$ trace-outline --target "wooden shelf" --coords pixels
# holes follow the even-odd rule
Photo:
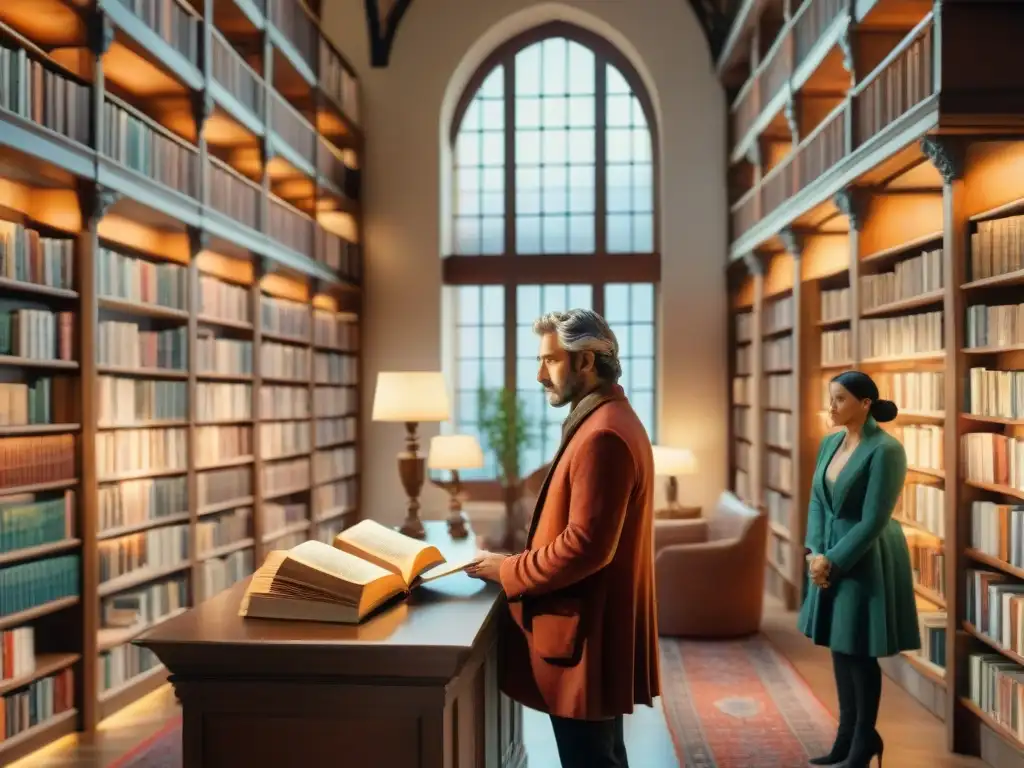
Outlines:
[[[4,355],[0,355],[0,366],[9,366],[23,368],[44,368],[58,370],[77,370],[79,367],[79,363],[75,361],[60,360],[52,359],[37,359]]]
[[[887,303],[862,312],[860,317],[877,317],[905,312],[909,310],[923,308],[942,304],[945,294],[945,290],[937,290],[912,297]]]
[[[155,528],[189,521],[191,513],[183,512],[182,513],[149,519],[134,524],[99,530],[97,540],[107,540]]]
[[[966,547],[965,552],[966,556],[980,564],[984,564],[1013,577],[1019,579],[1024,580],[1024,568],[1014,566],[995,557],[993,557],[971,547]]]
[[[198,517],[206,516],[229,510],[236,508],[249,506],[253,504],[255,500],[253,496],[247,496],[201,507],[197,512]]]
[[[349,96],[358,89],[353,68],[316,32],[314,61],[301,72],[309,81],[306,96],[288,92],[273,67],[293,55],[288,35],[257,13],[257,23],[281,54],[246,69],[261,96],[285,101],[314,127],[314,155],[296,148],[281,132],[269,130],[267,111],[257,107],[243,126],[257,143],[265,136],[282,158],[308,176],[310,199],[280,198],[275,169],[262,161],[242,174],[244,159],[217,142],[215,120],[197,121],[190,106],[200,95],[243,102],[240,90],[223,83],[251,40],[219,13],[204,17],[183,0],[171,0],[193,20],[197,51],[179,49],[126,7],[103,7],[114,29],[110,55],[98,58],[87,50],[89,38],[81,15],[69,11],[56,26],[25,22],[12,30],[0,10],[0,30],[10,46],[22,47],[49,72],[85,88],[89,113],[98,105],[126,114],[130,131],[145,131],[154,154],[165,152],[170,162],[130,166],[88,142],[105,131],[63,134],[33,120],[0,108],[0,188],[5,192],[0,219],[64,242],[73,263],[74,291],[0,278],[0,292],[8,303],[72,313],[74,360],[41,360],[0,355],[5,381],[30,382],[49,376],[61,382],[58,424],[0,426],[0,439],[29,437],[74,443],[75,478],[0,489],[0,498],[74,490],[73,538],[0,555],[0,569],[72,553],[81,559],[79,594],[0,618],[0,630],[33,625],[41,648],[67,649],[67,653],[38,655],[36,678],[66,668],[75,671],[75,709],[0,743],[0,763],[6,764],[69,732],[95,733],[100,720],[166,682],[166,671],[158,667],[101,694],[98,654],[131,641],[143,628],[99,632],[103,600],[126,590],[166,589],[160,581],[182,582],[190,601],[213,592],[204,562],[231,555],[229,580],[245,575],[266,555],[263,474],[272,460],[261,458],[260,386],[276,381],[314,393],[313,341],[347,339],[341,326],[327,335],[313,322],[315,306],[323,322],[361,323],[363,316],[360,181],[323,170],[322,152],[356,168],[363,164],[363,134],[347,111],[359,106]],[[101,558],[127,544],[125,537],[145,536],[172,526],[179,530],[158,535],[186,536],[190,558],[172,566],[135,570],[100,584]],[[307,518],[293,530],[307,536],[321,517],[347,526],[359,516],[361,477],[356,473],[342,487],[314,494],[308,482],[302,490]],[[152,439],[128,430],[177,430],[184,439],[183,460],[99,463],[102,446]],[[155,343],[160,355],[141,358],[180,367],[133,367],[96,362],[137,359],[103,347],[136,337],[133,328],[112,343],[108,321],[136,324],[140,333],[168,331],[188,340],[172,357],[165,337]],[[261,297],[286,284],[288,298],[310,315],[308,338],[278,333],[261,311]],[[261,377],[261,342],[274,340],[308,349],[309,370],[299,379]],[[195,341],[202,336],[249,343],[250,374],[224,374],[199,370],[208,356]],[[251,531],[229,545],[198,553],[198,530],[237,508],[251,509]],[[227,430],[248,430],[252,455],[221,458],[198,467],[197,441],[214,431],[228,438]],[[248,419],[220,419],[227,412],[217,383],[249,385]],[[100,530],[100,525],[127,519],[114,516],[117,492],[132,515],[172,514]],[[94,66],[84,81],[56,61],[78,61],[82,53]],[[204,41],[212,39],[229,65],[202,63]],[[327,104],[335,114],[319,125],[344,126],[333,133],[320,134],[314,114]],[[328,202],[350,236],[325,216],[323,224],[307,212],[323,210]],[[347,73],[345,94],[333,94],[338,66]],[[360,466],[361,433],[358,423],[351,447]],[[333,77],[320,79],[319,62],[330,62]],[[361,372],[361,352],[335,348],[335,354],[354,356]],[[0,683],[0,696],[29,679]],[[175,414],[175,419],[142,419],[146,413]],[[353,382],[355,402],[361,402],[362,380]],[[172,469],[106,471],[147,465]],[[233,491],[239,498],[204,505]],[[218,317],[237,310],[247,321]],[[143,280],[133,259],[148,263]],[[247,0],[235,0],[241,10],[255,9]],[[136,392],[134,403],[125,407],[126,391]],[[315,442],[314,418],[309,416],[310,442]],[[222,451],[203,455],[207,459],[232,455]],[[199,410],[208,395],[215,408]],[[113,388],[99,377],[121,379]],[[44,44],[36,35],[59,35]],[[313,449],[297,454],[312,461]],[[60,639],[43,636],[60,628]]]
[[[0,742],[0,761],[6,764],[13,762],[34,752],[46,745],[76,731],[78,710],[71,709],[49,718],[45,721]]]
[[[963,628],[969,635],[982,642],[991,649],[1007,657],[1007,659],[1017,664],[1024,666],[1024,656],[1004,647],[994,639],[984,634],[969,622],[965,621],[963,624]]]
[[[0,567],[5,567],[20,562],[70,551],[78,548],[81,544],[81,540],[77,538],[72,538],[17,550],[0,553]]]
[[[262,538],[263,545],[270,544],[277,540],[290,534],[304,532],[308,529],[309,524],[309,520],[302,520],[287,525],[277,530],[264,534]]]
[[[985,712],[967,697],[962,697],[959,702],[986,726],[1003,739],[1014,749],[1020,752],[1024,752],[1024,742],[1022,742],[1010,731]]]
[[[78,479],[68,479],[22,486],[4,488],[0,488],[0,498],[11,496],[21,496],[21,495],[42,493],[48,491],[62,490],[72,488],[78,484]]]
[[[160,319],[187,321],[190,313],[186,310],[167,307],[158,305],[106,297],[100,297],[97,304],[101,310],[115,311],[128,314]]]
[[[250,548],[256,544],[254,538],[245,538],[234,542],[199,553],[196,559],[200,562],[215,558],[219,558],[240,550]]]
[[[99,700],[100,720],[104,719],[158,688],[167,682],[168,673],[164,665],[159,665],[131,678],[121,685],[99,693]]]
[[[73,300],[78,298],[78,294],[76,291],[48,286],[5,278],[0,278],[0,292],[4,291],[17,292],[47,297]]]
[[[97,639],[97,650],[101,653],[130,642],[143,633],[184,613],[188,608],[182,608],[173,611],[151,623],[141,623],[132,627],[120,628],[100,628]]]
[[[914,589],[916,593],[927,601],[942,609],[946,609],[946,598],[932,589],[915,582]]]
[[[918,671],[938,685],[945,687],[946,683],[945,669],[917,655],[913,652],[903,652],[901,655],[906,661]]]
[[[46,677],[70,666],[79,660],[80,655],[75,653],[51,653],[37,655],[35,659],[36,664],[34,669],[30,672],[15,678],[0,681],[0,695],[8,693],[42,678]]]
[[[11,426],[4,426],[0,427],[0,437],[31,435],[54,434],[58,434],[70,432],[76,432],[80,430],[80,425],[72,423],[66,423],[62,424],[35,424]]]
[[[98,597],[105,597],[123,591],[182,572],[190,567],[191,561],[186,560],[173,565],[156,568],[145,567],[131,571],[106,581],[100,582],[98,592]]]
[[[28,623],[38,618],[75,606],[79,603],[79,597],[74,596],[54,600],[35,607],[11,614],[0,616],[0,630],[5,630]]]

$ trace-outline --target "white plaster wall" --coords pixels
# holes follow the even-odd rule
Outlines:
[[[698,477],[680,480],[682,502],[710,506],[727,483],[726,299],[724,269],[726,255],[725,100],[700,29],[687,0],[571,0],[561,3],[520,0],[414,0],[401,25],[387,69],[370,68],[363,0],[325,0],[324,29],[355,67],[362,83],[363,122],[368,136],[363,174],[366,305],[364,324],[364,413],[370,414],[376,375],[381,370],[438,370],[442,352],[442,299],[440,258],[447,235],[448,192],[442,169],[449,167],[448,122],[462,86],[489,51],[513,35],[549,20],[566,20],[606,37],[630,59],[650,90],[659,124],[662,272],[659,326],[659,442],[692,448],[700,465]],[[406,505],[393,457],[402,446],[403,427],[365,422],[365,436],[363,514],[384,522],[398,522]],[[423,495],[424,517],[444,517],[444,495],[428,487]],[[424,425],[424,445],[437,426]]]

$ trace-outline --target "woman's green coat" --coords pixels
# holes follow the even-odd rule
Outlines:
[[[905,451],[900,443],[881,429],[872,417],[864,425],[861,440],[830,489],[826,487],[825,471],[844,439],[844,431],[827,436],[822,441],[812,482],[805,547],[815,554],[823,554],[831,564],[830,586],[823,590],[811,582],[798,619],[801,631],[816,643],[841,653],[877,657],[889,656],[921,646],[910,557],[904,533],[891,516],[903,487],[907,467]]]

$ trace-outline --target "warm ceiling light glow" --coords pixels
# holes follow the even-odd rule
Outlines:
[[[355,243],[359,243],[359,234],[357,222],[351,214],[338,211],[332,211],[328,212],[321,212],[317,218],[319,223],[327,230],[351,242]]]
[[[75,191],[62,189],[33,190],[30,198],[31,204],[30,214],[35,220],[64,231],[71,232],[77,232],[81,230],[83,225],[80,201]]]
[[[202,272],[235,283],[246,285],[252,283],[254,279],[254,268],[252,263],[244,260],[232,258],[210,250],[205,250],[196,255],[197,268]]]
[[[328,294],[321,293],[313,297],[313,305],[315,308],[337,313],[338,305],[336,297]]]
[[[81,46],[85,45],[86,29],[84,18],[77,14],[65,3],[53,0],[35,0],[30,3],[4,3],[4,21],[33,41],[44,48],[71,46]]]
[[[251,146],[254,140],[253,136],[236,122],[216,109],[207,119],[204,125],[204,135],[208,143],[220,147]]]
[[[173,95],[181,95],[185,89],[183,85],[160,69],[124,45],[115,40],[103,57],[103,69],[106,77],[122,88],[139,97],[151,97]]]
[[[309,297],[309,291],[307,285],[299,280],[280,273],[272,273],[264,276],[261,281],[261,288],[269,294],[282,298],[298,301],[307,301]]]
[[[275,156],[268,161],[267,166],[267,170],[268,174],[273,181],[277,181],[291,179],[298,177],[303,177],[303,175],[289,163],[281,157]]]
[[[187,235],[183,233],[162,231],[139,223],[119,215],[108,213],[99,223],[98,230],[100,237],[122,245],[185,264],[189,261],[190,246]]]
[[[1024,142],[980,142],[970,147],[966,166],[965,185],[968,215],[975,215],[1024,198]]]
[[[303,178],[294,178],[275,185],[274,193],[282,198],[290,200],[295,200],[299,198],[313,198],[315,190],[313,183],[309,179]]]

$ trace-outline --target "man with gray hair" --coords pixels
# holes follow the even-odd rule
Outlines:
[[[540,341],[537,378],[553,407],[572,406],[563,426],[562,439],[539,494],[524,552],[510,556],[482,552],[467,573],[500,584],[508,598],[508,620],[500,637],[501,679],[504,692],[524,705],[550,714],[563,768],[628,768],[622,720],[638,703],[650,706],[660,691],[653,561],[653,460],[650,439],[617,382],[621,374],[617,340],[605,320],[593,311],[578,309],[544,315],[533,324]]]

